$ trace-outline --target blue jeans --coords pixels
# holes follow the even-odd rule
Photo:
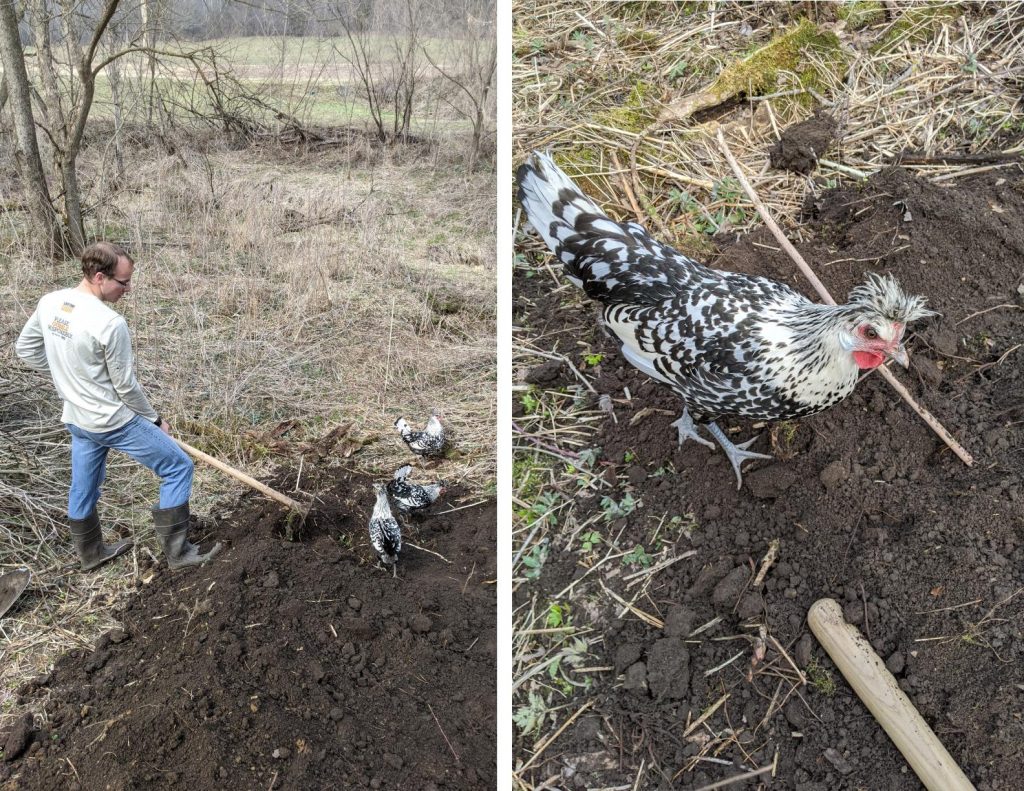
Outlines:
[[[125,425],[112,431],[97,433],[89,432],[71,424],[65,424],[72,437],[71,452],[72,480],[69,495],[68,515],[70,519],[81,520],[92,514],[100,495],[100,489],[105,477],[106,459],[109,448],[117,449],[154,471],[161,479],[159,508],[173,508],[189,501],[193,477],[193,462],[168,435],[151,422],[137,415]]]

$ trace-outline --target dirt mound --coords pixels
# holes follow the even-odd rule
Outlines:
[[[752,449],[775,454],[777,460],[752,464],[738,493],[724,455],[692,443],[678,447],[670,424],[682,410],[678,398],[625,364],[615,344],[598,330],[589,309],[561,309],[541,278],[518,278],[519,318],[538,337],[557,337],[561,328],[584,328],[580,346],[605,355],[596,389],[613,397],[618,421],[606,419],[593,443],[600,447],[605,479],[642,504],[629,517],[604,524],[623,550],[641,544],[657,560],[695,549],[697,554],[654,574],[637,606],[665,622],[661,630],[605,605],[593,624],[604,639],[590,642],[609,668],[593,708],[560,737],[561,766],[539,762],[537,778],[559,772],[577,787],[630,785],[645,760],[649,786],[696,787],[778,762],[769,786],[804,791],[870,788],[918,789],[918,780],[810,634],[804,617],[815,599],[834,596],[866,636],[978,789],[1015,789],[1024,771],[1024,725],[1019,714],[1024,678],[1024,400],[1024,179],[1016,168],[953,180],[941,186],[893,168],[862,184],[825,193],[814,203],[800,250],[839,300],[870,271],[892,271],[910,293],[924,294],[942,316],[913,326],[911,370],[897,375],[977,458],[970,468],[961,463],[877,375],[869,375],[847,401],[813,418],[766,427],[734,421],[737,438],[763,435]],[[722,252],[714,267],[776,277],[812,293],[771,237],[759,232]],[[546,566],[541,591],[557,592],[580,572],[572,552]],[[810,678],[805,687],[770,640],[763,661],[751,667],[762,625]],[[773,540],[779,540],[779,557],[758,588],[751,581]],[[609,749],[626,757],[611,765],[590,759]],[[603,516],[596,496],[577,518]],[[686,727],[718,701],[720,705],[702,726]],[[722,619],[695,636],[695,628]]]
[[[810,173],[835,139],[838,129],[837,121],[828,114],[818,111],[810,118],[804,121],[790,126],[782,132],[780,139],[769,151],[770,164],[774,168],[804,174]]]
[[[38,722],[24,759],[0,765],[0,779],[19,789],[242,788],[481,788],[495,784],[495,503],[491,501],[446,514],[466,492],[454,492],[406,532],[406,539],[445,558],[406,545],[396,578],[374,566],[365,528],[374,499],[369,478],[339,470],[298,542],[283,540],[285,526],[278,506],[250,500],[216,529],[230,547],[203,569],[173,574],[161,567],[124,608],[121,628],[108,633],[92,648],[72,652],[61,659],[50,676],[26,686],[25,697],[47,695],[45,722]]]

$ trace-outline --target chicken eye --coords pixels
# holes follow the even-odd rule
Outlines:
[[[866,338],[873,340],[878,338],[878,333],[876,329],[872,327],[868,327],[864,333]]]

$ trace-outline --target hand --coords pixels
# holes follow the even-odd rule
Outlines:
[[[169,425],[166,419],[163,419],[160,426],[158,428],[163,431],[166,435],[171,436],[171,434],[169,429]]]

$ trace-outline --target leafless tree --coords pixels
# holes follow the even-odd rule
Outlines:
[[[0,0],[0,53],[11,106],[17,143],[16,157],[30,216],[41,239],[48,240],[49,255],[67,253],[68,246],[61,222],[52,202],[37,141],[31,101],[31,91],[19,29],[19,19],[13,0]]]
[[[497,114],[494,96],[497,56],[496,21],[473,17],[472,7],[479,4],[467,3],[464,10],[466,27],[463,35],[449,37],[442,53],[443,60],[433,58],[425,46],[422,51],[424,56],[434,69],[456,88],[456,96],[445,100],[455,112],[470,121],[472,128],[472,139],[468,162],[469,170],[475,169],[485,138],[493,133]]]
[[[422,50],[420,45],[423,23],[422,5],[416,0],[397,0],[392,4],[380,5],[376,9],[360,8],[354,15],[349,8],[336,8],[338,19],[349,45],[349,50],[335,48],[340,57],[349,63],[360,86],[379,138],[383,142],[392,142],[408,136],[411,126],[416,92],[423,70],[419,55]]]

